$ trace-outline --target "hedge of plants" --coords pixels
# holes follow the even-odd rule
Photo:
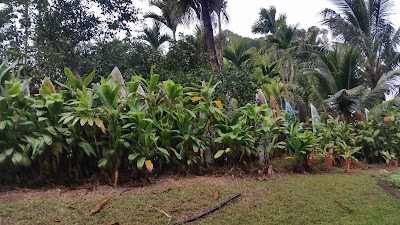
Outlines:
[[[339,165],[342,159],[363,158],[373,162],[380,161],[384,158],[389,161],[399,155],[400,126],[398,109],[394,107],[381,110],[370,117],[368,121],[358,121],[356,125],[343,122],[337,118],[325,118],[326,122],[312,126],[309,122],[303,123],[285,113],[280,115],[266,104],[260,106],[253,103],[238,108],[222,103],[222,99],[216,99],[215,93],[221,83],[211,81],[186,87],[169,80],[160,82],[158,74],[152,74],[148,81],[136,75],[128,82],[119,83],[111,77],[103,78],[97,83],[92,83],[94,72],[86,76],[83,81],[79,81],[67,67],[64,72],[69,81],[65,84],[45,78],[37,94],[31,95],[27,92],[29,80],[20,79],[18,72],[2,63],[0,70],[0,184],[17,183],[65,182],[67,180],[78,180],[95,175],[99,175],[117,186],[121,172],[133,179],[153,173],[175,172],[191,170],[195,171],[208,166],[248,165],[252,163],[258,163],[267,167],[275,152],[281,152],[287,159],[297,163],[296,170],[308,170],[311,157],[328,156]]]

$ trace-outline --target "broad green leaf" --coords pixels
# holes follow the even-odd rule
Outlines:
[[[50,127],[45,128],[48,132],[54,136],[58,135],[57,134],[57,132],[53,126],[48,126]]]
[[[180,154],[175,150],[177,149],[172,148],[171,149],[174,153],[177,158],[177,159],[181,160],[182,158]]]
[[[47,145],[51,145],[52,143],[52,137],[49,135],[43,135],[43,138],[45,142]]]
[[[77,89],[82,89],[82,85],[80,81],[77,79],[76,78],[72,71],[68,68],[66,68],[68,67],[64,68],[64,74],[67,76],[68,80],[68,84],[74,88]]]
[[[71,121],[74,117],[74,115],[70,116],[69,116],[65,118],[63,124],[66,124]]]
[[[84,87],[88,87],[88,86],[92,81],[94,77],[95,73],[95,71],[93,71],[84,79],[83,83]]]
[[[90,117],[92,118],[88,118],[88,124],[89,126],[93,126],[94,124],[94,118]]]
[[[0,154],[0,164],[3,163],[6,158],[6,153],[4,152]]]
[[[22,154],[18,152],[14,152],[13,156],[12,157],[12,163],[17,166],[21,164],[21,161],[23,156]]]
[[[134,154],[130,154],[128,157],[128,160],[131,161],[135,160],[140,154],[141,153],[132,153]]]
[[[79,142],[78,144],[85,152],[89,157],[91,155],[96,156],[96,154],[93,148],[89,143],[85,142]]]
[[[103,168],[107,165],[108,161],[106,158],[103,158],[98,161],[98,166],[99,168]]]
[[[12,152],[13,154],[14,148],[10,148],[5,151],[6,155],[7,156],[11,156]]]
[[[137,163],[137,167],[138,169],[142,169],[144,165],[146,158],[144,157],[142,157],[138,159]]]
[[[6,128],[7,121],[1,121],[0,124],[0,130],[4,130],[5,126]]]
[[[225,152],[225,150],[219,150],[214,156],[215,160],[216,159],[222,156]]]
[[[80,125],[83,127],[87,122],[89,118],[87,117],[81,117],[80,120]]]
[[[47,118],[43,117],[39,117],[38,120],[38,122],[40,122],[48,120]]]
[[[159,152],[160,151],[164,156],[170,156],[169,152],[165,149],[160,147],[157,148]]]
[[[152,74],[150,78],[150,81],[148,87],[149,92],[155,91],[154,90],[158,83],[159,79],[159,75],[157,74]]]
[[[122,129],[125,129],[135,125],[134,123],[130,123],[126,124],[123,126],[122,125]]]

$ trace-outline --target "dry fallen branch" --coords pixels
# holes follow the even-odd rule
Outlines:
[[[128,188],[126,189],[125,189],[119,193],[119,197],[120,196],[126,192],[127,192],[133,189],[134,188]]]
[[[94,208],[90,211],[90,215],[92,215],[100,211],[109,201],[111,197],[109,196]]]
[[[235,195],[223,202],[219,205],[208,211],[190,219],[177,223],[174,225],[179,225],[184,224],[195,221],[208,215],[220,209],[225,205],[231,201],[232,201],[242,195],[239,193]]]
[[[342,208],[348,211],[349,213],[353,213],[354,211],[354,210],[344,205],[338,201],[335,201],[335,203],[336,203]]]
[[[149,207],[158,211],[162,213],[169,218],[169,221],[167,222],[170,222],[172,218],[173,217],[164,211],[155,207],[151,206],[149,206]]]

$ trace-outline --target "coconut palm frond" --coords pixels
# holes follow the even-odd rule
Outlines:
[[[157,50],[162,44],[170,40],[171,38],[170,39],[169,35],[164,34],[163,36],[161,33],[161,28],[160,23],[154,23],[152,27],[144,27],[142,31],[142,35],[139,36],[139,38],[143,40],[149,44],[152,47]]]
[[[217,14],[216,15],[221,17],[221,22],[226,24],[229,23],[230,18],[226,10],[227,8],[227,0],[215,0],[211,2],[211,6],[210,6],[213,12],[213,14]]]
[[[351,115],[358,111],[359,111],[362,100],[366,94],[368,90],[366,86],[362,85],[361,85],[349,90],[343,89],[339,91],[325,101],[329,107],[333,109],[341,114],[348,119],[352,116]]]
[[[253,53],[250,49],[250,44],[249,40],[245,39],[239,39],[235,36],[231,36],[230,38],[230,42],[229,46],[225,49],[224,50],[224,57],[228,60],[234,65],[238,68],[242,66],[245,63],[252,58],[253,54]]]
[[[393,13],[390,9],[394,6],[392,1],[390,0],[370,0],[370,4],[371,22],[372,34],[376,35],[384,31],[389,23],[390,22],[386,19]]]
[[[338,90],[335,79],[327,65],[325,61],[318,55],[314,54],[315,66],[314,68],[310,68],[305,70],[304,74],[308,76],[313,76],[318,80],[321,87],[326,90],[327,89],[332,93],[336,93]]]
[[[267,34],[272,33],[270,34],[275,34],[277,27],[276,29],[277,24],[276,15],[276,8],[272,5],[269,9],[261,8],[260,12],[259,13],[259,18],[252,26],[252,32],[256,34]]]
[[[368,108],[372,108],[376,105],[378,105],[382,103],[385,99],[385,93],[386,93],[396,84],[396,80],[400,75],[400,71],[398,70],[396,71],[392,71],[383,75],[379,80],[377,85],[373,88],[363,100],[362,105],[362,107]]]

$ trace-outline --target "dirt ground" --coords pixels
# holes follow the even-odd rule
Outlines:
[[[155,194],[168,191],[171,189],[179,190],[197,183],[205,183],[222,188],[228,185],[226,183],[239,182],[239,178],[234,179],[230,176],[218,177],[220,176],[205,176],[199,177],[194,176],[185,178],[165,177],[154,180],[150,183],[141,187],[136,184],[131,186],[128,184],[116,188],[107,185],[68,187],[60,187],[48,188],[50,187],[36,189],[24,188],[15,188],[12,190],[7,190],[0,192],[0,204],[20,201],[24,201],[36,199],[49,199],[47,198],[64,200],[74,198],[97,199],[101,196],[120,196],[125,194],[136,195],[146,192],[149,188],[154,189],[153,192]]]
[[[154,194],[161,192],[165,192],[171,189],[179,190],[187,186],[198,183],[204,183],[219,187],[222,189],[227,186],[228,183],[232,183],[236,179],[258,179],[256,180],[275,179],[273,178],[268,178],[264,175],[260,176],[256,176],[247,174],[239,173],[236,177],[232,174],[227,173],[227,174],[220,176],[214,176],[210,175],[206,176],[195,176],[183,177],[169,176],[153,179],[148,183],[144,185],[132,184],[125,184],[122,186],[116,188],[106,185],[91,185],[72,187],[48,187],[36,189],[24,188],[16,188],[0,191],[0,204],[21,201],[36,199],[44,199],[49,198],[62,200],[80,197],[84,197],[86,199],[97,199],[103,196],[120,196],[124,194],[137,195],[146,192],[149,188],[153,189]],[[377,185],[391,195],[400,198],[400,190],[392,187],[387,184],[387,182],[379,181]],[[356,175],[367,171],[373,174],[377,174],[382,167],[372,168],[353,168],[350,173]],[[276,176],[291,176],[294,174],[285,173],[281,173]],[[392,167],[386,168],[390,171],[395,171],[397,168]],[[339,170],[335,168],[330,172],[334,173]]]

